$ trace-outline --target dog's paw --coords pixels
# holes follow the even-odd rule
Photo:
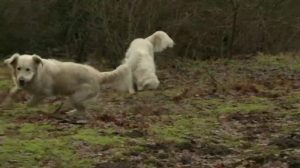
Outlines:
[[[88,123],[88,119],[90,118],[87,114],[80,112],[78,112],[78,111],[74,109],[75,110],[72,110],[66,113],[67,115],[68,120],[72,123],[77,124],[84,124]]]
[[[136,93],[134,89],[129,89],[129,94],[131,94],[131,95]]]
[[[66,112],[67,115],[69,116],[76,115],[76,113],[77,113],[79,112],[75,109],[72,109],[72,110]]]
[[[140,91],[141,91],[145,88],[142,86],[137,86],[137,90]]]

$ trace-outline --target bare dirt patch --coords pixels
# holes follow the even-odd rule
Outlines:
[[[239,112],[220,117],[222,118],[223,127],[229,131],[233,131],[235,132],[243,135],[245,139],[249,140],[253,140],[267,136],[269,136],[277,132],[280,127],[278,122],[279,118],[274,114],[270,112],[262,111],[260,112],[245,112],[247,113]]]

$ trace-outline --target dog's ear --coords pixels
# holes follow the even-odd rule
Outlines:
[[[41,57],[35,54],[34,53],[33,57],[32,57],[35,64],[37,65],[41,64],[42,66],[43,64]]]
[[[145,39],[148,40],[152,43],[154,50],[154,52],[160,52],[164,50],[169,47],[172,48],[174,45],[174,41],[170,38],[168,34],[162,31],[156,31],[155,33]]]
[[[17,62],[18,58],[20,55],[19,53],[17,53],[13,54],[10,58],[4,60],[4,63],[10,66],[16,67],[15,66]]]

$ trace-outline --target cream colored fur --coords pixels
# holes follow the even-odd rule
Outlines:
[[[7,102],[11,102],[14,95],[18,93],[19,90],[24,90],[31,94],[32,98],[29,103],[29,105],[34,105],[41,101],[44,98],[48,96],[63,95],[69,97],[71,103],[77,111],[85,111],[85,108],[83,104],[84,101],[96,96],[99,92],[101,84],[104,84],[113,82],[118,79],[128,80],[127,79],[128,74],[130,74],[130,68],[126,65],[121,65],[114,70],[109,72],[100,72],[91,66],[70,62],[62,62],[52,59],[43,59],[36,55],[25,55],[15,54],[4,61],[9,67],[11,69],[13,80],[15,85],[11,90],[9,95],[5,101]]]
[[[133,81],[137,86],[137,90],[150,89],[157,89],[160,83],[156,74],[156,68],[154,58],[154,52],[160,52],[164,50],[169,47],[173,47],[174,42],[164,31],[158,31],[153,34],[145,39],[141,38],[138,38],[132,41],[126,53],[125,59],[123,60],[123,64],[127,64],[131,68],[133,77]]]

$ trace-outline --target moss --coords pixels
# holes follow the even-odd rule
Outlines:
[[[245,60],[222,59],[205,61],[186,61],[176,63],[177,67],[187,73],[183,81],[179,81],[180,85],[175,84],[181,79],[175,79],[173,74],[167,75],[166,85],[155,91],[143,91],[133,95],[121,94],[114,92],[105,92],[100,97],[104,99],[86,105],[91,113],[104,112],[113,117],[123,117],[120,121],[126,124],[110,126],[114,123],[97,118],[84,126],[58,122],[55,118],[44,119],[42,114],[55,111],[55,105],[44,104],[31,108],[19,102],[9,109],[1,110],[0,119],[0,167],[92,167],[100,161],[111,162],[131,159],[142,155],[142,162],[150,166],[157,167],[156,149],[149,151],[148,144],[170,141],[179,144],[189,144],[190,139],[203,143],[221,144],[237,152],[233,156],[241,159],[259,155],[278,154],[278,149],[270,144],[262,147],[270,138],[294,132],[299,128],[298,120],[299,116],[300,96],[297,86],[293,87],[288,81],[278,87],[270,88],[258,83],[271,82],[277,78],[281,80],[283,74],[294,75],[300,67],[298,58],[280,56],[270,57],[263,55]],[[258,115],[266,110],[272,113],[269,121],[275,121],[274,130],[264,129],[257,138],[254,143],[245,136],[244,129],[239,129],[243,122],[227,119],[227,113],[244,113],[254,112]],[[206,68],[227,91],[237,84],[255,84],[260,93],[250,91],[245,94],[239,94],[235,97],[229,92],[220,92],[210,93],[211,85],[211,78],[206,72]],[[270,96],[258,97],[261,92],[286,91],[287,88],[291,90],[285,94],[279,94],[275,99]],[[143,133],[135,138],[133,134],[125,134],[132,131],[130,125],[137,129],[143,129]],[[9,78],[0,81],[0,89],[7,89],[11,84]],[[189,92],[178,102],[172,99],[182,93],[186,88]],[[164,150],[170,157],[178,153],[167,153],[172,150]],[[140,122],[140,115],[144,115],[148,118]],[[97,121],[101,122],[101,128],[88,128],[99,126]],[[194,95],[204,90],[205,94]],[[101,152],[101,157],[94,154]],[[256,132],[248,131],[251,135]],[[266,127],[268,128],[270,123],[266,123]],[[3,74],[0,67],[0,76]],[[119,131],[116,135],[116,126]],[[294,154],[298,156],[299,151]]]
[[[295,63],[297,64],[293,64],[289,66],[291,69],[296,70],[300,70],[300,63]],[[298,60],[297,62],[299,62]]]
[[[284,66],[288,65],[285,63],[289,60],[286,59],[286,57],[279,55],[276,56],[266,55],[261,54],[256,57],[255,58],[255,62],[253,62],[259,65],[274,66],[274,65],[277,66]]]
[[[45,124],[43,125],[38,125],[30,123],[26,123],[20,128],[20,132],[23,133],[34,133],[32,132],[38,133],[43,131],[47,131],[54,128],[53,127],[53,126]]]
[[[167,127],[158,127],[153,129],[155,133],[157,138],[160,139],[166,140],[167,141],[171,141],[180,142],[184,141],[185,133],[188,133],[183,131],[185,130],[182,130],[178,128],[170,126],[165,126]]]
[[[5,135],[7,132],[7,130],[16,128],[17,124],[14,123],[4,118],[1,118],[0,116],[0,136],[3,135]]]
[[[0,80],[0,90],[6,90],[10,89],[13,85],[13,82],[10,80]]]
[[[12,107],[8,109],[4,109],[3,112],[3,116],[10,118],[25,117],[27,118],[31,116],[36,116],[41,114],[42,113],[52,113],[56,107],[54,106],[56,105],[51,105],[43,104],[33,107],[28,107],[26,103],[14,103]]]
[[[262,67],[270,69],[269,68],[277,67],[286,68],[293,70],[300,70],[300,63],[299,65],[300,60],[298,56],[295,56],[291,54],[289,54],[285,53],[287,54],[271,55],[264,55],[262,54],[256,57],[255,56],[255,61],[252,61],[253,66],[257,67],[258,68],[262,68]]]
[[[143,91],[137,93],[137,97],[144,97],[142,98],[147,97],[145,98],[150,97],[154,97],[155,96],[155,92],[147,90]]]
[[[76,151],[69,142],[71,140],[68,136],[62,137],[53,138],[49,136],[49,131],[56,129],[51,125],[45,124],[25,123],[17,126],[19,132],[11,137],[5,136],[2,145],[1,143],[0,158],[0,167],[43,167],[43,164],[50,162],[56,166],[54,167],[76,167],[79,165],[86,167],[92,167],[92,161],[88,159],[81,159],[76,153]],[[5,131],[5,127],[2,125],[11,126],[6,122],[0,121],[0,129]]]
[[[0,120],[0,135],[3,135],[7,127],[7,122],[3,121],[5,120]]]
[[[192,101],[191,102],[192,105],[202,110],[203,111],[209,112],[211,116],[217,116],[223,113],[236,112],[244,112],[259,111],[266,110],[274,108],[274,104],[270,101],[264,98],[258,98],[260,97],[249,97],[248,98],[243,100],[229,99],[212,98],[210,99],[196,99]]]
[[[0,152],[0,166],[3,167],[9,166],[7,167],[43,167],[44,164],[50,161],[54,164],[59,167],[80,167],[82,166],[87,167],[91,167],[92,165],[90,160],[86,160],[79,157],[76,153],[74,149],[69,145],[65,139],[44,139],[37,138],[30,140],[5,139]]]
[[[227,146],[234,149],[240,148],[244,148],[246,145],[248,148],[252,146],[253,142],[249,142],[244,139],[243,136],[244,135],[234,134],[226,133],[222,132],[224,133],[220,136],[223,138],[218,138],[218,142]],[[208,137],[208,140],[216,140],[214,136],[213,139],[211,138],[213,137]]]
[[[168,97],[174,97],[182,93],[184,91],[180,88],[172,88],[174,89],[170,89],[163,91],[163,94]]]
[[[265,155],[269,155],[274,154],[272,155],[278,154],[282,151],[276,146],[272,145],[265,146],[265,145],[263,146],[259,144],[252,144],[252,146],[248,151],[250,152],[247,154],[252,154],[256,155],[258,154]]]
[[[216,98],[212,98],[210,99],[195,99],[191,101],[191,104],[196,107],[201,109],[205,109],[210,110],[208,109],[213,109],[223,104],[224,102],[224,100],[222,99]]]
[[[129,148],[127,152],[129,151],[130,152],[141,152],[145,151],[145,147],[144,146],[140,146],[136,145],[138,146],[133,146]]]
[[[53,130],[55,129],[52,125],[44,124],[38,124],[26,123],[22,125],[21,124],[19,131],[21,135],[19,135],[23,138],[29,138],[29,139],[38,137],[43,138],[47,138],[49,133],[48,134],[49,130]]]
[[[289,105],[293,105],[300,104],[300,92],[294,92],[290,94],[289,95],[284,97],[285,98],[280,99],[283,101],[279,103],[284,103]]]
[[[190,118],[178,117],[178,119],[171,125],[166,125],[168,126],[163,125],[153,126],[152,130],[157,138],[160,139],[168,141],[174,141],[178,143],[184,142],[187,139],[191,137],[195,137],[206,136],[212,133],[212,130],[216,129],[218,126],[217,120],[214,118],[202,118],[194,117]]]
[[[250,97],[245,100],[241,101],[229,101],[219,105],[216,109],[212,110],[214,112],[218,114],[224,113],[237,112],[245,112],[262,111],[272,109],[274,108],[274,104],[271,102],[263,98],[254,97]]]
[[[82,129],[78,131],[77,134],[73,135],[72,134],[72,138],[85,141],[92,144],[107,145],[120,145],[124,143],[126,139],[122,137],[114,135],[103,135],[99,134],[96,130],[92,129]]]
[[[258,104],[246,103],[242,103],[244,104],[230,104],[227,106],[228,105],[218,107],[215,111],[214,109],[215,112],[220,113],[238,112],[246,112],[259,111],[266,110],[270,108],[268,105]]]

